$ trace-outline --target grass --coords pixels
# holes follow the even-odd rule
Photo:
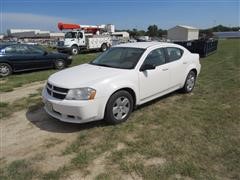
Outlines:
[[[49,138],[48,140],[47,138],[45,145],[44,143],[44,147],[49,148],[51,148],[57,145],[62,143],[63,141],[63,140],[56,138]]]
[[[79,132],[80,136],[84,134],[83,138],[79,138],[65,150],[69,153],[85,149],[92,150],[96,158],[105,152],[111,152],[105,163],[108,170],[116,174],[134,174],[145,179],[158,179],[158,177],[163,177],[163,179],[172,178],[179,176],[184,179],[188,177],[196,179],[217,179],[221,178],[240,179],[240,146],[238,145],[240,141],[240,110],[240,72],[240,40],[226,40],[219,43],[218,52],[208,57],[201,60],[202,70],[195,89],[192,94],[181,94],[177,92],[149,103],[138,109],[133,113],[128,122],[117,126],[105,126],[91,129]],[[146,159],[156,158],[155,157],[166,159],[166,163],[161,165],[144,166]],[[117,150],[117,144],[121,142],[126,145],[123,149]],[[99,140],[93,144],[89,143],[97,136]],[[101,149],[99,154],[93,151],[97,149]]]
[[[36,172],[31,168],[29,162],[28,162],[25,160],[16,160],[18,161],[14,161],[5,168],[0,175],[0,179],[9,180],[16,179],[21,180],[32,179],[35,175],[36,177]]]
[[[0,92],[5,92],[12,91],[13,89],[21,86],[27,84],[34,82],[46,80],[50,75],[57,71],[58,70],[50,69],[47,70],[42,70],[26,72],[19,73],[15,73],[9,77],[1,78],[0,87]],[[71,65],[71,66],[75,66],[83,63],[88,62],[96,57],[97,55],[96,53],[93,53],[89,54],[82,54],[73,57],[73,61]]]
[[[134,111],[127,122],[116,126],[107,126],[106,124],[99,122],[82,125],[83,129],[78,132],[79,136],[62,151],[62,156],[72,154],[73,158],[70,164],[66,164],[65,170],[61,174],[58,170],[45,174],[46,178],[58,179],[74,171],[86,172],[90,168],[94,169],[94,160],[99,159],[100,164],[104,166],[104,171],[97,175],[95,179],[128,179],[126,177],[149,179],[185,179],[189,178],[196,179],[240,179],[240,110],[240,58],[239,54],[240,50],[240,40],[226,40],[219,42],[219,47],[217,53],[201,60],[202,69],[193,93],[189,94],[183,94],[176,92],[159,99],[153,101],[141,107]],[[163,163],[150,163],[155,158],[164,159]]]
[[[92,157],[91,153],[86,150],[82,151],[81,151],[77,153],[76,157],[72,159],[72,163],[74,166],[79,168],[87,166],[92,158]]]
[[[17,160],[15,161],[14,161],[9,164],[4,168],[2,170],[0,173],[0,180],[26,180],[35,179],[52,180],[56,180],[61,179],[59,178],[65,175],[62,175],[66,172],[67,168],[63,166],[64,167],[61,167],[55,171],[50,171],[46,173],[44,173],[40,172],[35,169],[33,169],[31,165],[32,163],[32,162],[24,160]]]
[[[38,93],[31,94],[27,97],[21,98],[17,100],[12,103],[8,103],[2,102],[0,104],[0,121],[5,119],[11,115],[15,112],[22,110],[27,109],[30,111],[34,111],[38,109],[43,105],[42,100],[40,96],[40,91],[41,91],[40,89]]]

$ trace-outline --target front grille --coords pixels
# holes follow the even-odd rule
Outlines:
[[[51,85],[53,84],[47,83],[47,90],[48,94],[55,98],[60,99],[65,99],[66,96],[69,90],[68,89],[55,86]]]

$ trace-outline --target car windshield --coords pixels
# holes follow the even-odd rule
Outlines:
[[[65,38],[76,38],[76,36],[77,32],[68,32],[65,34]]]
[[[91,64],[101,66],[116,68],[127,69],[131,69],[135,68],[135,67],[144,51],[145,51],[145,49],[139,48],[120,47],[119,47],[116,47],[112,48],[102,54],[90,63]]]

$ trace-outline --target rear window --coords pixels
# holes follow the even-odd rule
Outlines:
[[[183,53],[183,50],[179,48],[173,47],[169,47],[165,49],[167,49],[167,52],[168,58],[170,62],[178,60],[182,57]]]

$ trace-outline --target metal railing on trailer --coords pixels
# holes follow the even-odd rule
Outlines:
[[[187,49],[191,52],[193,53],[197,53],[201,56],[199,57],[205,57],[211,54],[216,52],[217,51],[218,41],[217,39],[198,39],[200,40],[186,41],[174,41],[174,43],[181,45]]]

